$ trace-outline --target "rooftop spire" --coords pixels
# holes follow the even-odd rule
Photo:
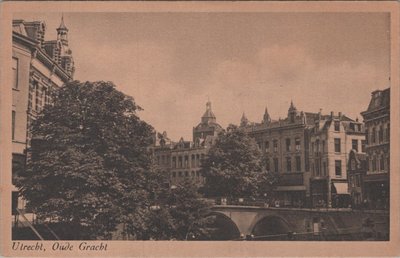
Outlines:
[[[62,30],[67,30],[68,32],[68,28],[65,26],[63,14],[62,13],[61,21],[59,26],[57,30],[57,31]]]
[[[265,108],[265,112],[263,118],[263,123],[267,124],[271,122],[271,118],[268,112],[267,105]]]
[[[296,109],[296,108],[293,103],[293,100],[291,100],[290,109]]]
[[[248,120],[244,112],[243,113],[241,119],[241,123],[240,124],[243,128],[243,126],[247,126],[248,124]]]
[[[206,112],[203,114],[202,119],[202,123],[216,122],[216,117],[212,111],[211,106],[211,102],[209,99],[206,104]]]

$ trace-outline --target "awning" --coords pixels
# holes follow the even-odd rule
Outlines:
[[[342,183],[334,182],[332,186],[332,190],[331,188],[332,193],[341,194],[349,194],[348,191],[348,184],[344,182]]]

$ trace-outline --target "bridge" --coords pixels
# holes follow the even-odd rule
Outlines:
[[[324,208],[318,209],[286,208],[244,206],[224,205],[217,205],[212,208],[212,214],[217,218],[215,223],[220,230],[219,240],[238,239],[248,238],[256,240],[285,240],[289,239],[302,240],[350,240],[363,238],[359,235],[370,232],[373,236],[382,240],[389,238],[389,215],[388,211],[365,211],[346,209],[328,209]]]

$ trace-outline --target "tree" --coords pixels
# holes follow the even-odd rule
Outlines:
[[[196,184],[188,180],[177,184],[168,189],[164,189],[163,194],[163,198],[159,198],[160,203],[155,210],[154,208],[149,216],[149,236],[154,239],[196,240],[208,239],[210,236],[209,226],[213,223],[213,217],[209,217],[210,211],[210,205],[207,201],[203,200],[198,192],[198,188]]]
[[[137,116],[137,111],[142,110],[132,98],[117,90],[111,82],[82,82],[74,81],[55,91],[52,105],[47,105],[32,125],[32,146],[26,172],[20,174],[15,183],[27,202],[27,206],[35,212],[39,219],[58,221],[78,233],[73,239],[88,238],[93,239],[101,237],[110,239],[110,234],[120,222],[129,224],[132,230],[139,232],[146,228],[145,215],[148,211],[153,184],[149,183],[148,173],[151,169],[151,160],[147,148],[151,143],[153,128]]]
[[[220,196],[232,198],[245,197],[254,197],[261,196],[267,189],[266,185],[277,184],[276,175],[265,170],[262,154],[254,139],[248,136],[244,130],[233,125],[230,125],[227,130],[220,133],[216,142],[210,149],[202,163],[201,171],[206,179],[204,190],[209,196]]]

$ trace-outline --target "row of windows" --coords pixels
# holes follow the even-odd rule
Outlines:
[[[322,176],[326,176],[327,174],[327,164],[324,160],[321,165],[321,163],[319,159],[316,159],[312,167],[312,171],[313,175],[318,176],[316,177]]]
[[[390,140],[390,124],[388,123],[386,128],[385,129],[383,125],[380,125],[378,128],[374,127],[372,129],[368,130],[366,130],[366,137],[367,143],[373,144],[382,143],[385,141],[389,142]]]
[[[47,105],[51,103],[50,90],[46,87],[38,85],[40,84],[36,81],[35,81],[30,84],[28,96],[28,110],[33,110],[37,112],[40,112],[43,108],[44,105]]]
[[[157,161],[157,165],[169,165],[170,161],[170,159],[168,155],[160,155],[162,156],[158,156],[156,157]]]
[[[327,164],[324,160],[321,164],[320,160],[315,160],[313,166],[311,166],[313,175],[318,177],[321,176],[327,176],[327,170],[328,172]],[[342,161],[340,160],[335,160],[335,176],[337,177],[341,177],[342,175]]]
[[[270,152],[270,141],[265,141],[264,143],[260,142],[258,144],[260,148],[266,152]],[[288,138],[286,138],[285,143],[285,149],[287,152],[292,151],[292,139]],[[300,138],[295,138],[294,141],[294,147],[296,151],[300,151],[301,147]],[[278,139],[277,141],[276,139],[272,141],[272,150],[273,152],[277,152],[278,150]]]
[[[367,169],[370,171],[376,172],[379,171],[384,171],[388,170],[390,163],[390,158],[383,155],[377,157],[376,156],[371,159],[367,158],[367,164],[369,168]]]
[[[293,157],[286,157],[286,172],[301,172],[301,158],[300,156],[296,156],[293,161],[292,158]],[[277,173],[279,172],[279,160],[278,158],[274,158],[272,159],[273,167],[273,171]],[[267,158],[266,161],[266,167],[267,171],[271,171],[271,168],[270,159]],[[292,164],[294,161],[294,167],[293,164]]]
[[[175,168],[189,168],[189,155],[185,155],[185,156],[172,157],[172,167]],[[204,159],[204,154],[192,154],[191,157],[191,164],[190,162],[191,167],[199,167],[201,164],[201,160]]]
[[[200,177],[201,175],[202,174],[198,171],[191,171],[189,174],[189,171],[181,171],[177,172],[176,171],[172,172],[172,178],[179,177],[190,177],[188,176],[195,177]]]
[[[316,141],[311,143],[311,152],[320,152],[325,153],[326,151],[325,146],[326,148],[326,145],[325,140],[320,141],[318,138]],[[334,141],[334,151],[337,153],[341,153],[341,139],[339,138],[335,138]],[[352,149],[356,150],[358,153],[359,149],[359,140],[355,139],[353,139],[352,142]],[[366,142],[365,140],[361,140],[361,151],[364,152],[365,152]]]

